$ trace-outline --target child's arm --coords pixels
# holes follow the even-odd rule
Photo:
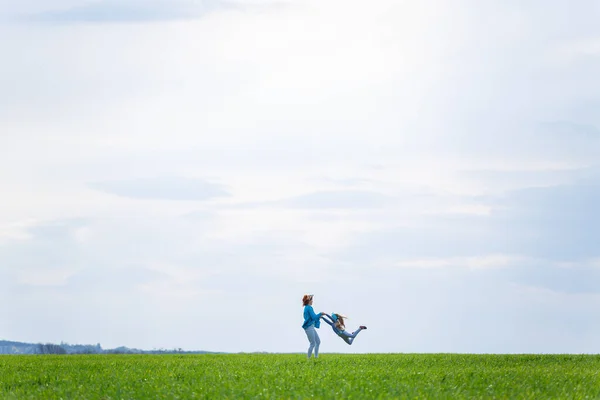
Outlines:
[[[324,313],[321,317],[322,320],[328,324],[328,325],[333,326],[334,323],[332,318],[327,314]],[[325,318],[326,317],[328,318]]]

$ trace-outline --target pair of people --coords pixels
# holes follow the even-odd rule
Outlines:
[[[305,294],[302,300],[304,308],[304,322],[302,326],[306,333],[309,343],[307,357],[310,358],[314,350],[314,357],[318,359],[318,354],[320,343],[320,339],[316,330],[316,329],[320,328],[320,323],[321,319],[331,326],[333,331],[349,345],[351,345],[358,334],[362,330],[367,329],[366,326],[360,326],[359,329],[351,333],[346,330],[344,320],[346,317],[340,314],[334,313],[330,315],[323,312],[316,314],[312,306],[313,302],[313,295]]]

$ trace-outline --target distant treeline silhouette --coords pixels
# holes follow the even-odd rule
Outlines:
[[[78,354],[198,354],[215,353],[206,351],[186,351],[180,348],[174,349],[165,349],[143,350],[121,346],[113,349],[103,349],[99,343],[95,345],[85,345],[77,344],[73,345],[62,342],[60,344],[46,343],[29,343],[0,340],[0,354],[32,354],[43,355],[50,354],[55,355]]]

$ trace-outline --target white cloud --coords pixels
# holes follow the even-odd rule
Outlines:
[[[452,267],[457,268],[480,269],[512,267],[519,263],[531,263],[530,257],[502,254],[490,254],[490,255],[471,257],[432,258],[405,260],[397,262],[388,267],[417,268],[443,268]]]
[[[189,179],[173,177],[154,177],[143,179],[114,181],[94,182],[90,184],[91,187],[101,191],[119,196],[141,199],[184,200],[191,201],[206,200],[218,197],[228,196],[229,194],[222,186],[214,183],[198,179]]]

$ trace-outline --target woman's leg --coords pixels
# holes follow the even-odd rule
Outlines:
[[[310,358],[312,354],[313,350],[317,346],[315,336],[317,335],[314,326],[311,326],[305,329],[305,330],[307,337],[309,341],[309,346],[307,354],[307,358]]]
[[[319,348],[321,342],[318,334],[315,328],[314,332],[315,338],[315,346],[314,350],[315,358],[318,358]]]

